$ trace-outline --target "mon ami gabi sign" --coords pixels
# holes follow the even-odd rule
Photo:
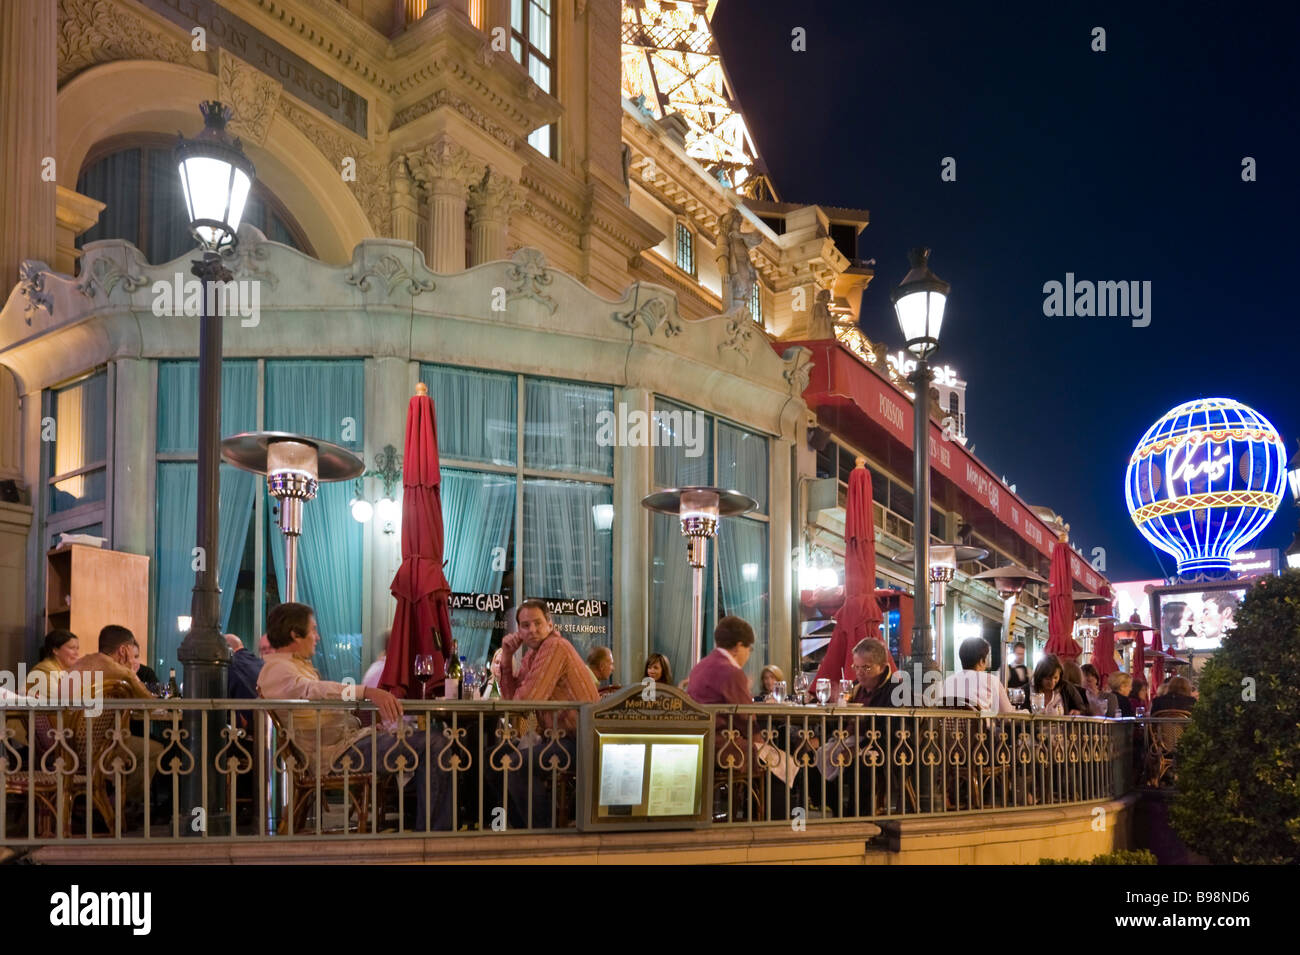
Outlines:
[[[912,443],[912,404],[903,394],[836,342],[780,342],[782,350],[796,343],[813,351],[813,369],[805,396],[812,404],[843,403],[846,398],[910,450]],[[931,466],[999,518],[1042,553],[1049,556],[1055,539],[1050,529],[977,460],[958,443],[944,440],[941,429],[930,421],[929,448]],[[1078,555],[1071,555],[1072,577],[1095,593],[1105,581]]]

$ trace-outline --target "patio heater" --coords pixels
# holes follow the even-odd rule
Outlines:
[[[285,579],[281,598],[287,602],[297,600],[297,542],[302,532],[304,503],[315,497],[320,483],[355,479],[365,470],[362,460],[346,448],[319,439],[291,433],[263,431],[239,434],[222,440],[222,456],[225,461],[243,470],[266,476],[268,493],[279,502],[279,527],[284,537],[285,551]]]
[[[1003,600],[1004,605],[1003,622],[1003,642],[1005,647],[1013,642],[1013,631],[1015,612],[1019,595],[1027,584],[1032,583],[1045,585],[1049,582],[1032,571],[1017,565],[1008,564],[978,573],[971,579],[991,580],[993,586]],[[1007,669],[1008,654],[1004,651],[1001,655],[1001,679],[1005,683],[1008,674]]]
[[[982,559],[989,554],[987,549],[967,545],[933,544],[929,548],[929,579],[931,595],[931,605],[934,609],[934,658],[941,666],[945,658],[946,644],[945,625],[943,609],[946,603],[946,586],[954,580],[958,564]],[[915,562],[915,552],[901,554],[897,559],[900,564],[911,565]]]
[[[691,666],[699,661],[703,629],[705,572],[709,541],[716,536],[719,519],[749,512],[757,508],[756,500],[735,491],[699,486],[669,489],[651,494],[642,499],[642,506],[654,512],[677,515],[680,519],[681,533],[686,539],[688,563],[692,570]]]

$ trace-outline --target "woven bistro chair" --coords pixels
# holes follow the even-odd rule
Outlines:
[[[34,732],[49,745],[39,757],[35,745],[29,747],[29,759],[35,760],[31,774],[21,767],[9,772],[5,782],[5,795],[29,796],[28,804],[37,814],[37,833],[44,838],[53,838],[57,820],[62,819],[62,833],[65,838],[73,835],[74,805],[86,796],[87,778],[85,771],[87,732],[85,719],[64,722],[64,730],[71,730],[71,737],[65,741],[57,740],[47,713],[39,713],[34,716]],[[111,833],[115,826],[114,804],[107,791],[107,776],[94,764],[89,780],[91,803]],[[110,745],[108,734],[113,725],[112,718],[102,715],[92,721],[91,759],[97,765],[104,750]]]
[[[274,727],[278,744],[273,757],[276,770],[289,772],[292,791],[292,820],[294,833],[302,833],[313,807],[320,815],[324,807],[316,807],[317,778],[315,761],[308,759],[274,710],[267,710]],[[341,768],[331,769],[319,776],[319,787],[323,802],[327,802],[329,794],[344,794],[344,829],[348,831],[347,817],[349,808],[356,812],[358,832],[365,832],[368,826],[370,805],[370,774],[365,772],[349,772],[346,777]],[[278,832],[287,833],[290,817],[286,814],[280,821]],[[346,760],[349,754],[345,751],[339,759]],[[373,762],[377,766],[380,757],[376,755]]]
[[[1189,711],[1169,709],[1160,712],[1158,719],[1171,721],[1148,723],[1150,734],[1144,774],[1147,784],[1153,788],[1176,783],[1176,770],[1175,763],[1177,744],[1191,717]]]

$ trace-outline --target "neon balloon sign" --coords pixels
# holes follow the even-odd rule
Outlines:
[[[1135,525],[1148,541],[1176,558],[1181,577],[1220,577],[1229,575],[1233,554],[1265,529],[1281,502],[1285,476],[1285,446],[1279,433],[1267,419],[1249,407],[1232,399],[1210,398],[1187,402],[1170,410],[1146,432],[1131,456],[1126,475],[1126,503]]]

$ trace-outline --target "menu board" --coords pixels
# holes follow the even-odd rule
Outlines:
[[[643,780],[646,746],[641,743],[607,743],[601,749],[600,795],[599,801],[602,806],[636,806],[642,802]]]
[[[692,816],[699,812],[701,796],[698,790],[703,770],[704,740],[702,735],[626,734],[599,734],[599,766],[596,780],[597,814],[604,817],[673,817]]]
[[[695,812],[695,797],[700,749],[699,744],[683,743],[655,743],[651,748],[650,788],[647,811],[648,816],[673,816],[690,815]]]

